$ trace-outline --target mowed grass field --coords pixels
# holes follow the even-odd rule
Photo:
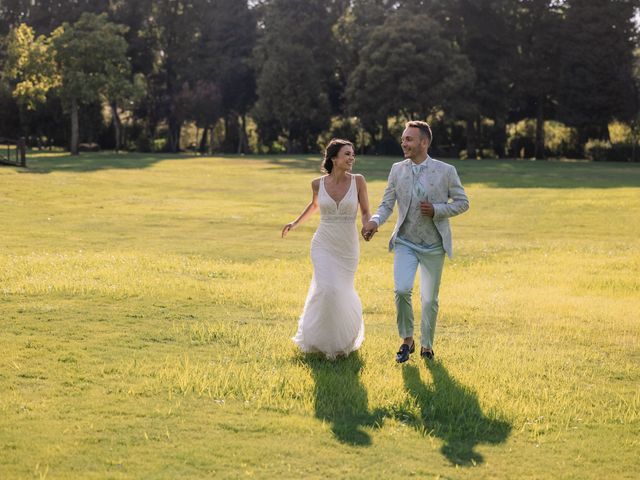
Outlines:
[[[386,248],[394,217],[370,243],[362,242],[356,285],[364,306],[366,340],[361,351],[337,362],[299,354],[291,341],[311,277],[309,244],[319,216],[281,240],[281,226],[295,218],[310,198],[310,181],[319,174],[320,156],[240,157],[201,157],[103,153],[81,155],[33,154],[26,169],[0,166],[0,478],[628,478],[640,477],[640,165],[513,161],[453,161],[469,194],[472,209],[453,220],[455,258],[445,262],[434,364],[415,357],[401,367],[393,361],[397,346],[391,257]],[[393,158],[361,157],[353,170],[367,176],[372,206],[379,203]]]

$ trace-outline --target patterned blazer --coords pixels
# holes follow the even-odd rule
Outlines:
[[[427,184],[425,188],[428,201],[433,204],[435,213],[433,219],[435,225],[443,240],[443,248],[449,257],[453,257],[452,239],[449,218],[463,213],[469,209],[469,202],[456,170],[452,165],[427,157]],[[393,165],[388,178],[388,183],[380,205],[371,219],[380,225],[384,224],[392,213],[395,203],[398,202],[398,218],[389,243],[389,250],[392,251],[397,234],[406,217],[411,202],[413,185],[412,163],[411,159],[406,159]]]

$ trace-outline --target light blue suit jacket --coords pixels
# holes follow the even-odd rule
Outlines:
[[[453,255],[452,240],[449,218],[465,212],[469,207],[469,202],[456,170],[455,166],[427,157],[427,183],[425,187],[428,201],[433,204],[435,213],[433,219],[435,225],[442,238],[444,250],[451,259]],[[384,224],[392,213],[395,203],[398,202],[398,218],[389,243],[389,251],[393,250],[396,236],[407,215],[412,197],[413,183],[412,162],[409,158],[393,164],[388,179],[388,183],[380,205],[371,219],[380,225]]]

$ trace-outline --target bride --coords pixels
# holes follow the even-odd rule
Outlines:
[[[360,347],[364,339],[364,327],[361,302],[354,288],[354,279],[359,257],[359,237],[356,228],[356,218],[359,204],[363,225],[367,223],[370,217],[369,205],[365,179],[362,175],[351,173],[355,160],[354,147],[351,142],[339,139],[332,139],[326,148],[321,169],[328,174],[312,180],[312,199],[296,220],[284,226],[282,233],[283,238],[291,231],[306,220],[319,209],[321,216],[319,225],[311,241],[311,256],[314,272],[302,314],[299,320],[298,331],[293,340],[303,352],[320,352],[330,359],[347,355]]]

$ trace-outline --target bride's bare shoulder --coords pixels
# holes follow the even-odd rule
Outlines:
[[[366,181],[364,175],[360,174],[352,174],[355,178],[357,183],[360,185],[362,184],[366,184]]]
[[[326,175],[324,176],[318,177],[312,180],[311,184],[314,191],[318,191],[321,179],[325,177],[326,177]]]

